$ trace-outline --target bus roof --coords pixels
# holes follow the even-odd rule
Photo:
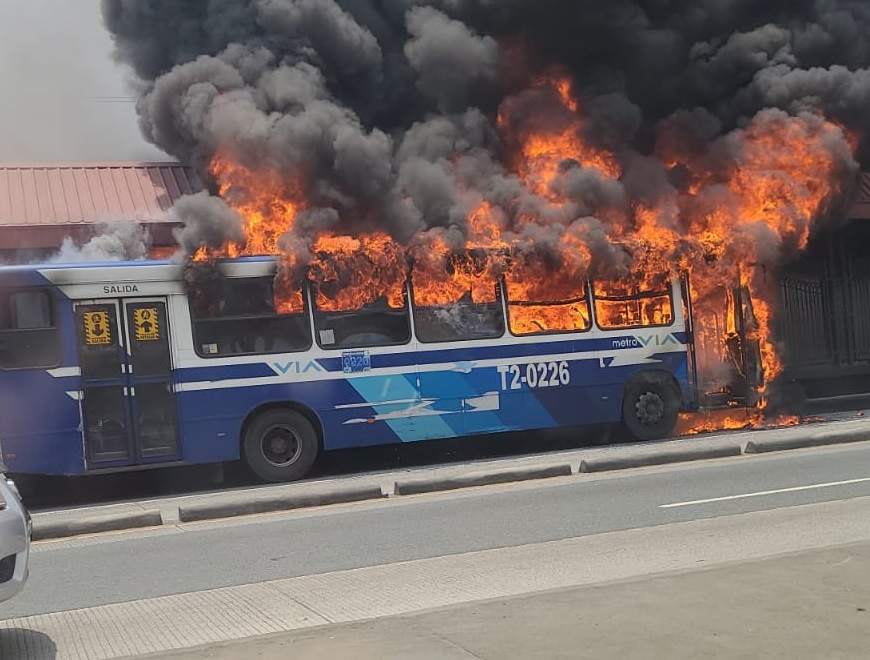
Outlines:
[[[181,261],[165,260],[141,260],[133,261],[61,263],[37,263],[0,266],[0,279],[5,287],[43,286],[49,284],[61,287],[71,295],[79,296],[81,285],[101,284],[179,282],[184,278],[185,263]],[[218,262],[224,275],[228,277],[255,277],[274,276],[277,262],[274,257],[265,256],[222,260]]]
[[[0,264],[0,273],[25,272],[65,269],[90,269],[142,267],[171,266],[183,265],[182,261],[170,260],[151,260],[88,262],[49,262],[41,263],[37,262],[26,264]],[[276,257],[270,256],[257,256],[218,260],[218,263],[259,263],[275,261]]]

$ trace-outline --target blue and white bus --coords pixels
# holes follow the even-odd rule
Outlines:
[[[510,431],[621,422],[639,439],[664,438],[672,431],[679,411],[695,407],[688,307],[684,284],[676,281],[655,291],[632,291],[630,295],[597,295],[594,283],[579,283],[572,301],[512,301],[501,281],[495,303],[458,302],[448,310],[414,305],[411,281],[406,284],[403,308],[373,305],[354,312],[331,313],[318,310],[309,284],[304,287],[304,310],[289,314],[276,312],[273,290],[277,261],[265,257],[221,261],[218,300],[202,306],[185,282],[186,266],[169,261],[0,267],[0,438],[3,459],[12,473],[69,475],[242,460],[264,481],[286,481],[304,477],[320,451]],[[554,330],[545,323],[520,329],[512,320],[522,307],[572,305],[580,320],[568,331]]]

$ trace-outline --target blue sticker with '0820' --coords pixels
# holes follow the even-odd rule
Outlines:
[[[342,369],[344,373],[354,373],[367,371],[371,369],[371,360],[369,351],[346,351],[342,353]]]

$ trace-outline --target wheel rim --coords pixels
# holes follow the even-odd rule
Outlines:
[[[286,467],[296,462],[302,454],[302,442],[298,434],[292,427],[285,425],[274,425],[263,434],[260,444],[260,450],[263,457],[269,464],[275,467]]]
[[[635,407],[637,419],[643,424],[650,426],[661,422],[665,414],[665,405],[664,401],[660,395],[654,392],[648,391],[638,397]]]

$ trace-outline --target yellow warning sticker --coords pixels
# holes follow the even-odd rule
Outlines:
[[[106,345],[112,343],[112,337],[109,312],[104,310],[99,311],[91,311],[83,313],[83,318],[86,345]]]
[[[159,333],[158,312],[157,308],[137,308],[133,310],[134,334],[136,341],[155,341],[159,340]]]

